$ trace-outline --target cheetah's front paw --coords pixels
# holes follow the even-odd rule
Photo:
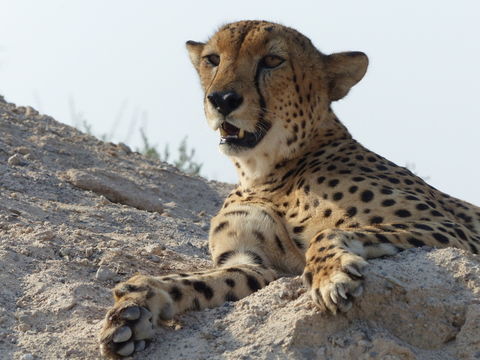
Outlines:
[[[113,307],[107,312],[99,338],[100,342],[100,349],[103,356],[114,358],[129,356],[136,352],[144,350],[148,340],[152,338],[154,334],[154,326],[158,324],[159,319],[163,320],[167,320],[172,318],[174,314],[173,303],[170,295],[161,289],[154,289],[148,285],[148,277],[137,276],[124,283],[119,284],[114,290],[115,299],[116,301]]]
[[[138,306],[132,303],[124,303],[119,307],[113,307],[106,315],[104,326],[100,335],[101,351],[102,355],[110,357],[117,357],[128,356],[136,352],[144,350],[146,345],[146,340],[150,339],[154,333],[152,319],[152,313],[146,308],[142,306]]]
[[[323,262],[313,261],[308,263],[303,274],[304,281],[311,290],[311,296],[315,304],[321,309],[327,309],[335,314],[339,311],[344,312],[348,311],[352,306],[353,299],[360,296],[363,291],[363,280],[362,269],[368,264],[363,258],[357,255],[349,253],[329,259]]]

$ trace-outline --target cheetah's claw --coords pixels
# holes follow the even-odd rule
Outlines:
[[[352,305],[354,299],[362,295],[363,291],[363,277],[361,270],[367,263],[362,259],[358,259],[359,261],[355,262],[350,259],[349,263],[344,265],[340,268],[335,269],[327,275],[314,274],[310,286],[312,299],[319,308],[324,310],[327,309],[335,315],[338,311],[345,312],[351,309]],[[304,277],[308,270],[308,266],[304,273]]]

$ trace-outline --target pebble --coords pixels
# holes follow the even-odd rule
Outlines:
[[[104,281],[112,279],[115,277],[115,273],[106,267],[102,266],[100,266],[97,271],[95,277],[97,280]]]
[[[19,147],[15,149],[16,152],[20,154],[25,155],[30,153],[30,149],[26,147]]]
[[[95,249],[92,247],[87,247],[85,250],[85,256],[88,257],[92,256],[94,253]]]
[[[36,236],[38,240],[43,241],[48,241],[54,238],[55,235],[53,231],[49,230],[44,230],[46,231],[42,231],[34,235]]]
[[[8,158],[8,161],[7,161],[10,166],[21,166],[26,165],[26,163],[23,159],[21,155],[17,153]]]
[[[155,255],[162,255],[166,249],[166,247],[162,245],[154,244],[149,245],[145,246],[145,251],[150,254]]]
[[[25,115],[26,117],[38,115],[40,113],[37,110],[29,106],[26,107]]]
[[[118,146],[127,154],[133,153],[132,152],[131,148],[127,145],[121,142],[117,144],[119,145]]]
[[[29,354],[25,354],[20,357],[20,360],[34,360],[34,356],[33,355],[28,353]]]
[[[24,160],[32,161],[36,160],[36,157],[31,153],[27,153],[29,154],[26,154],[24,158],[26,159]]]

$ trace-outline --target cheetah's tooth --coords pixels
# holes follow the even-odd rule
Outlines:
[[[238,134],[238,138],[242,139],[243,138],[245,134],[245,130],[244,129],[240,129]]]
[[[222,137],[224,137],[228,135],[228,132],[227,131],[222,128],[224,127],[220,127],[220,133]]]
[[[132,335],[132,331],[129,326],[124,326],[115,331],[115,332],[113,336],[113,342],[118,343],[124,342],[128,340]]]
[[[128,356],[132,354],[135,350],[134,342],[132,341],[129,342],[118,350],[117,349],[117,354],[121,356]]]

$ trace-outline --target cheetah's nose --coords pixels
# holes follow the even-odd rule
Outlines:
[[[215,108],[218,111],[223,115],[226,116],[239,107],[243,101],[243,97],[234,91],[226,91],[224,92],[214,92],[208,95],[207,97],[210,102]]]

